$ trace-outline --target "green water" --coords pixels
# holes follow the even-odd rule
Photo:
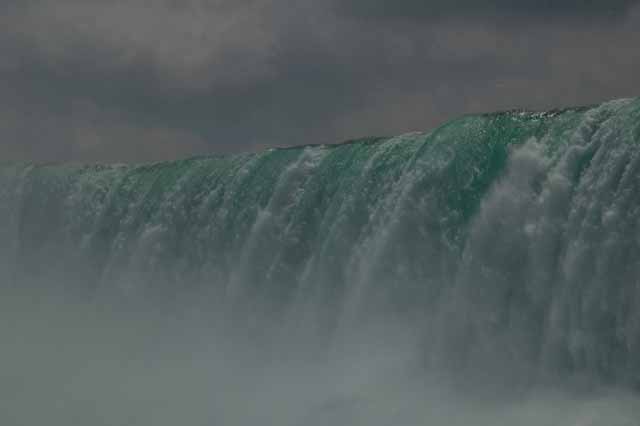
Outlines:
[[[276,312],[284,319],[293,312],[330,311],[330,329],[360,322],[377,315],[420,318],[438,351],[457,356],[437,355],[455,366],[463,358],[491,359],[499,347],[504,365],[541,364],[572,372],[588,371],[611,381],[640,382],[640,215],[640,100],[617,100],[596,106],[541,113],[519,111],[462,117],[429,132],[353,141],[345,144],[296,147],[236,155],[200,157],[170,162],[138,165],[0,165],[0,279],[18,286],[59,286],[99,298],[106,294],[124,299],[176,300],[206,293],[199,301],[213,310]]]

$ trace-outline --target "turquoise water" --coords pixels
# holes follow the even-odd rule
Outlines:
[[[548,377],[582,377],[632,387],[640,385],[640,100],[631,98],[588,107],[538,113],[518,111],[461,117],[430,132],[359,140],[337,145],[306,146],[235,155],[215,155],[163,163],[136,165],[0,165],[0,279],[13,286],[57,288],[93,300],[108,298],[119,304],[138,299],[153,304],[195,306],[225,318],[243,318],[248,324],[268,321],[337,336],[368,323],[392,321],[410,325],[420,336],[424,363],[480,376],[499,370],[520,382],[544,381]]]

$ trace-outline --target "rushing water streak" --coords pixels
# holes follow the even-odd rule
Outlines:
[[[430,367],[464,372],[464,378],[498,376],[527,386],[550,377],[583,378],[632,387],[640,385],[640,100],[619,100],[592,107],[537,113],[519,111],[459,118],[431,132],[362,140],[343,144],[267,150],[261,153],[205,157],[146,165],[0,165],[0,278],[6,287],[47,288],[51,291],[125,304],[134,299],[148,304],[197,307],[230,321],[253,325],[274,322],[292,332],[341,336],[364,324],[388,322],[417,325],[423,362]]]

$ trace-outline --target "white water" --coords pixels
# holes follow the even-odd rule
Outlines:
[[[0,272],[1,286],[0,423],[10,425],[433,425],[505,425],[640,426],[640,227],[640,151],[636,146],[638,101],[618,101],[583,111],[550,115],[508,116],[508,126],[485,118],[469,118],[439,131],[335,148],[316,147],[130,169],[125,167],[78,169],[65,166],[0,168]],[[490,130],[509,141],[494,145],[478,141]],[[544,131],[524,131],[514,142],[514,130],[541,121]],[[504,149],[508,153],[504,166],[498,161]]]

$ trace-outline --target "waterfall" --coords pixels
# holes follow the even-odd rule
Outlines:
[[[418,347],[416,361],[427,370],[453,371],[471,381],[497,377],[526,387],[549,380],[582,380],[632,388],[640,387],[640,100],[627,98],[589,107],[541,112],[514,111],[461,117],[427,133],[357,140],[335,145],[313,145],[234,155],[215,155],[162,163],[133,165],[0,164],[0,279],[5,290],[56,293],[68,300],[126,306],[160,306],[174,313],[190,308],[260,335],[267,324],[282,336],[321,335],[322,346],[373,328],[393,324],[395,331],[405,329]]]

